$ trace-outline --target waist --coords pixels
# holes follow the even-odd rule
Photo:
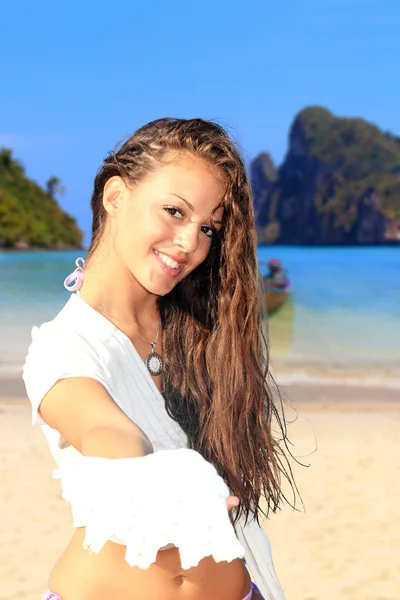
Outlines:
[[[178,600],[235,600],[242,600],[246,595],[250,587],[250,578],[242,559],[236,559],[229,563],[225,561],[217,563],[210,557],[204,558],[197,567],[186,570],[181,569],[179,550],[175,548],[159,550],[156,560],[147,570],[129,566],[125,560],[125,546],[108,541],[99,553],[94,553],[83,548],[85,529],[77,529],[67,548],[55,566],[49,580],[49,588],[62,597],[71,597],[75,600],[108,600],[115,597],[121,600]]]

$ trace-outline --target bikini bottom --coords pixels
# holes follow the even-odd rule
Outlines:
[[[42,600],[62,600],[62,598],[58,595],[50,591],[48,591],[42,596]],[[250,600],[253,596],[253,590],[257,590],[258,588],[254,585],[256,584],[252,583],[251,588],[249,592],[243,599],[244,600]]]

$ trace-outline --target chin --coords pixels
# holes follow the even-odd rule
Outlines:
[[[169,285],[166,283],[163,284],[151,282],[142,283],[142,286],[150,293],[157,296],[164,296],[172,291],[179,281],[177,281],[172,283],[174,284],[169,283]]]

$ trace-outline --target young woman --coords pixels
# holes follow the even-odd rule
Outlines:
[[[74,293],[54,320],[34,329],[23,376],[34,413],[44,420],[43,429],[59,467],[64,497],[71,502],[76,532],[50,575],[48,598],[67,600],[238,600],[263,597],[280,600],[284,597],[274,571],[268,540],[258,523],[262,495],[273,511],[280,505],[281,474],[288,477],[282,461],[283,451],[272,435],[272,420],[280,424],[285,442],[284,420],[274,405],[268,381],[268,359],[260,319],[260,302],[252,196],[241,156],[220,125],[198,119],[186,120],[165,118],[142,127],[102,164],[94,183],[92,240],[86,264],[81,258],[74,273],[64,282]],[[245,562],[259,589],[252,584]]]

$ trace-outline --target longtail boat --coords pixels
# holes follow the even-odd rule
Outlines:
[[[291,291],[290,281],[285,288],[275,286],[272,280],[267,278],[263,278],[263,285],[268,313],[271,314],[277,310],[285,303],[289,296]]]
[[[278,310],[287,300],[291,293],[291,284],[284,271],[281,264],[281,261],[277,259],[272,259],[267,262],[267,265],[269,270],[268,274],[262,276],[262,285],[265,297],[268,313],[271,314]]]

